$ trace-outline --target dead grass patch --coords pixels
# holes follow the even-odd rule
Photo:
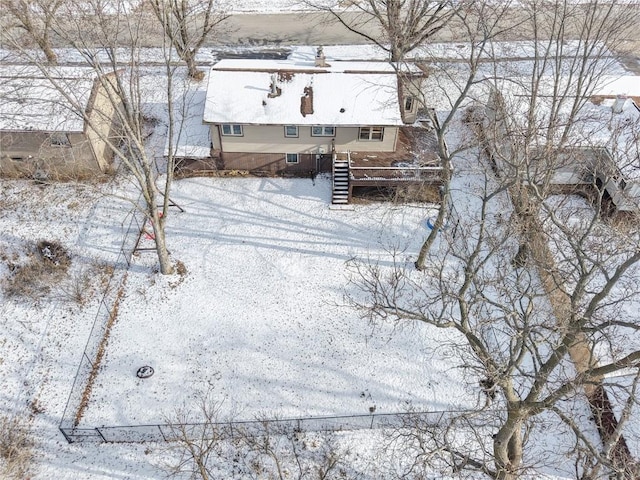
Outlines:
[[[67,250],[58,242],[41,240],[26,253],[26,261],[21,263],[17,261],[9,264],[10,275],[4,281],[2,287],[6,296],[10,298],[23,298],[34,301],[38,301],[49,294],[54,286],[58,285],[60,279],[64,277],[71,264],[71,258]]]
[[[357,186],[353,188],[352,203],[359,204],[367,204],[379,202],[390,202],[399,204],[410,203],[430,203],[439,204],[441,201],[439,189],[438,185],[418,184],[411,184],[411,185],[384,187],[367,187]]]
[[[181,284],[185,279],[188,273],[187,269],[185,265],[182,261],[178,260],[177,259],[175,267],[175,272],[178,277],[178,280],[174,282],[170,282],[169,284],[171,288],[175,288]]]
[[[74,418],[74,426],[78,426],[82,419],[84,412],[88,406],[91,395],[93,385],[98,374],[105,354],[109,339],[111,330],[116,321],[118,315],[120,302],[124,294],[124,286],[126,282],[127,274],[125,273],[116,296],[113,306],[109,312],[109,317],[106,324],[104,332],[97,351],[95,359],[92,363],[92,368],[89,374],[87,384],[82,394],[79,406]]]
[[[61,281],[56,290],[58,296],[61,300],[83,306],[92,298],[99,293],[105,294],[108,290],[110,280],[113,275],[114,269],[113,265],[95,263],[88,266],[83,266],[70,273],[64,281]]]
[[[0,415],[0,477],[6,479],[23,479],[28,478],[31,467],[33,456],[33,440],[31,434],[30,418],[14,415]]]

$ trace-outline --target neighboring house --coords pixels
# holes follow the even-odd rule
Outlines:
[[[580,108],[575,116],[566,139],[554,138],[549,141],[547,130],[550,99],[542,95],[536,100],[537,107],[532,124],[539,126],[539,131],[532,135],[531,130],[525,132],[525,123],[530,96],[511,82],[491,85],[486,109],[487,119],[484,130],[492,159],[499,170],[520,169],[530,183],[547,183],[551,186],[595,186],[602,190],[606,199],[611,200],[613,208],[620,211],[638,211],[640,206],[640,106],[639,97],[623,95],[618,88],[629,83],[606,80]],[[559,138],[567,123],[563,119],[572,104],[573,98],[567,98],[567,108],[559,111],[558,128],[553,128],[553,134]],[[544,153],[550,144],[554,150],[551,155]],[[523,138],[529,134],[529,144],[524,146]],[[630,77],[640,84],[638,77]]]
[[[46,74],[34,67],[14,67],[4,66],[0,75],[0,176],[27,176],[43,179],[71,179],[84,178],[109,172],[112,160],[112,151],[107,145],[106,140],[115,137],[114,122],[115,109],[106,97],[103,85],[90,69],[71,67],[51,67]]]
[[[218,167],[227,170],[246,170],[256,173],[303,175],[334,171],[334,203],[347,203],[355,186],[395,186],[409,182],[440,181],[438,158],[433,148],[434,138],[429,126],[417,121],[418,102],[412,97],[398,98],[398,80],[392,65],[382,62],[345,62],[326,60],[319,48],[315,61],[271,60],[222,60],[210,70],[203,121],[211,127],[211,155]],[[420,141],[421,148],[412,148]]]

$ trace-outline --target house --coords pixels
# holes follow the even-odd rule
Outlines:
[[[544,94],[545,90],[536,98],[534,110],[530,110],[531,96],[525,86],[512,81],[491,83],[486,110],[486,120],[483,130],[489,153],[497,169],[503,172],[519,170],[528,182],[539,184],[545,183],[553,189],[567,187],[585,191],[597,186],[615,211],[638,211],[640,202],[640,97],[623,95],[620,89],[633,85],[640,85],[640,79],[636,77],[624,77],[618,80],[604,78],[593,90],[588,98],[582,99],[569,95],[564,98],[565,105],[555,107],[556,120],[552,129],[548,129],[553,96]],[[578,105],[577,111],[572,114],[573,105]],[[635,79],[629,84],[628,78]]]
[[[10,177],[25,176],[43,179],[72,179],[83,178],[110,172],[113,151],[107,145],[106,140],[115,136],[114,122],[115,110],[107,98],[102,84],[91,69],[72,67],[52,67],[45,72],[35,67],[26,66],[4,66],[0,75],[0,175]]]
[[[348,203],[355,187],[376,187],[428,182],[440,183],[440,169],[435,147],[435,137],[429,123],[418,121],[418,102],[410,95],[398,98],[398,77],[393,66],[385,62],[332,61],[325,58],[320,47],[314,61],[292,60],[223,60],[214,65],[209,74],[203,119],[210,127],[211,157],[218,167],[227,170],[246,170],[254,173],[300,175],[330,172],[334,174],[334,203]]]

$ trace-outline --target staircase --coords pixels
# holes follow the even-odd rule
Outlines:
[[[332,204],[337,205],[345,205],[349,203],[349,163],[350,165],[349,153],[345,154],[334,154],[333,163],[333,179]]]

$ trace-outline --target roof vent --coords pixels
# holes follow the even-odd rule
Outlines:
[[[614,102],[612,106],[612,112],[615,114],[620,114],[624,110],[624,106],[627,100],[627,96],[625,95],[618,95],[614,101]]]
[[[318,67],[326,67],[330,66],[326,63],[326,59],[323,51],[323,47],[319,46],[316,53],[315,60],[315,66]]]

